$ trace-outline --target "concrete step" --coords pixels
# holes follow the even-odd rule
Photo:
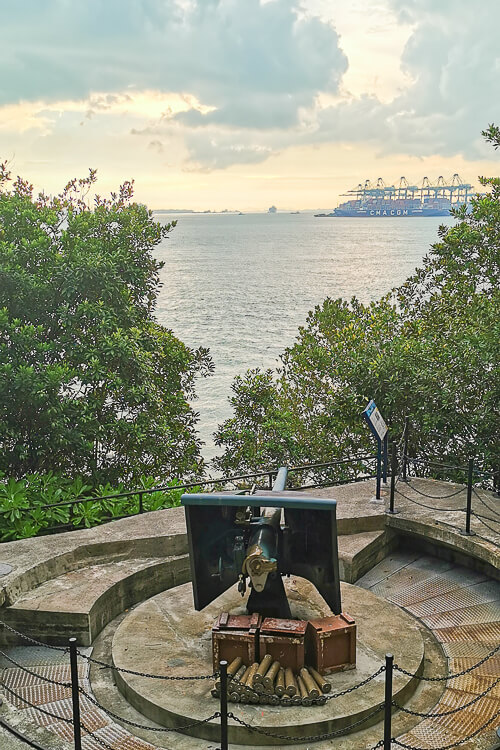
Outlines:
[[[190,580],[189,558],[186,554],[161,558],[135,558],[93,564],[55,576],[21,595],[12,605],[1,610],[1,619],[13,628],[48,643],[66,643],[69,637],[76,637],[80,645],[90,645],[105,625],[127,608],[162,591]],[[10,644],[19,642],[5,627],[0,633],[0,642]]]
[[[385,529],[338,536],[339,565],[340,579],[348,583],[354,583],[369,570],[387,556],[396,544],[395,535]]]

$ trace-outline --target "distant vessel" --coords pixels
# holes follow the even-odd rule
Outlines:
[[[277,213],[277,209],[276,206],[273,205],[268,209],[268,213],[273,214]]]
[[[454,174],[452,180],[448,184],[441,175],[434,184],[425,176],[421,186],[409,185],[405,177],[401,177],[397,186],[393,185],[387,186],[381,177],[374,186],[369,179],[344,195],[350,199],[339,205],[333,212],[316,214],[317,217],[398,217],[421,216],[448,216],[451,209],[469,203],[473,186],[463,182],[458,174]]]

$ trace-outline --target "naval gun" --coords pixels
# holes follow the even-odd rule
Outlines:
[[[260,491],[253,495],[221,493],[184,494],[180,502],[185,508],[194,602],[196,610],[201,610],[231,586],[238,582],[238,589],[244,597],[248,585],[250,592],[246,607],[249,614],[256,612],[263,616],[290,618],[291,614],[283,583],[282,576],[293,575],[304,577],[314,584],[334,614],[341,614],[341,604],[335,500],[304,496],[293,492],[285,493],[287,468],[280,468],[271,492]]]

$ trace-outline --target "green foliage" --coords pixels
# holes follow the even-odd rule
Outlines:
[[[71,181],[57,197],[34,196],[32,187],[18,177],[8,191],[10,176],[5,164],[0,166],[0,446],[0,469],[18,478],[34,472],[57,472],[90,477],[93,483],[121,480],[144,474],[159,476],[198,476],[202,470],[199,441],[195,431],[197,416],[187,402],[195,397],[194,382],[196,374],[208,375],[213,367],[206,349],[191,350],[154,320],[153,313],[159,289],[160,264],[152,253],[176,223],[160,226],[145,206],[132,202],[132,183],[126,183],[109,200],[96,196],[91,209],[84,200],[96,181],[94,171],[85,179]]]
[[[360,414],[369,399],[374,398],[390,425],[394,438],[400,438],[406,413],[411,416],[410,451],[442,461],[465,464],[468,456],[474,456],[491,471],[500,465],[500,370],[500,179],[479,178],[488,191],[472,201],[471,211],[456,210],[457,223],[450,228],[440,227],[439,236],[422,265],[404,285],[378,301],[364,306],[355,297],[350,301],[328,299],[311,312],[294,345],[282,354],[282,367],[274,377],[272,372],[250,371],[233,383],[233,417],[220,426],[214,440],[225,449],[215,464],[225,472],[257,470],[265,465],[305,463],[351,456],[360,450],[373,450],[373,442]],[[496,147],[500,146],[500,129],[492,125],[483,135]]]
[[[113,486],[108,483],[92,488],[79,478],[73,480],[50,473],[46,474],[34,473],[18,481],[12,478],[0,480],[0,542],[8,541],[50,533],[57,529],[66,530],[73,528],[89,528],[108,521],[139,513],[140,494],[131,494],[124,497],[109,497],[103,500],[97,499],[128,492],[122,484]],[[174,480],[169,483],[168,488],[142,495],[142,510],[145,512],[178,506],[184,490],[176,488],[180,482]],[[139,483],[136,489],[152,490],[158,484],[153,476],[139,477]],[[189,491],[201,491],[196,487]]]

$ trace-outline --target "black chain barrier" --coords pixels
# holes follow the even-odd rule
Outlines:
[[[195,721],[185,725],[176,727],[156,727],[142,724],[129,720],[114,713],[110,710],[106,708],[81,687],[80,686],[79,692],[83,695],[94,705],[101,710],[107,715],[119,722],[126,724],[135,728],[154,732],[167,733],[186,730],[209,722],[221,716],[219,711],[215,712],[210,716],[204,719]]]
[[[46,710],[35,704],[34,704],[27,699],[15,692],[2,681],[0,681],[0,687],[1,687],[18,700],[25,704],[29,707],[34,709],[39,712],[47,716],[69,724],[73,724],[73,720]]]
[[[477,499],[491,512],[500,516],[500,511],[494,508],[491,508],[479,494],[476,490],[477,489],[473,488],[473,492]]]
[[[277,734],[252,725],[248,723],[236,716],[231,712],[228,713],[228,718],[230,718],[251,731],[271,738],[296,742],[299,738],[302,742],[311,741],[319,741],[329,739],[349,732],[367,721],[384,709],[384,705],[382,704],[361,719],[341,729],[317,735],[312,735],[298,738],[297,736],[285,735]],[[380,742],[374,747],[381,747]]]
[[[86,727],[86,725],[82,722],[80,722],[80,729],[82,730],[102,747],[106,750],[116,750],[112,746],[96,734],[97,730],[93,731]]]
[[[466,509],[460,508],[442,508],[426,504],[409,497],[396,488],[395,490],[396,493],[408,501],[425,508],[441,512],[466,512]],[[415,488],[411,487],[409,488],[413,490]]]
[[[463,487],[453,492],[446,495],[442,495],[434,496],[436,495],[431,495],[420,490],[415,487],[408,481],[408,485],[410,489],[420,495],[429,499],[434,499],[438,500],[443,499],[448,499],[456,496],[466,491],[467,487]]]
[[[494,715],[475,731],[467,737],[445,746],[440,746],[438,750],[452,750],[452,748],[458,747],[464,743],[469,741],[478,735],[492,723],[496,719],[500,716],[500,711],[497,711]],[[407,750],[427,750],[424,748],[407,744],[400,741],[395,738],[391,738],[391,742]]]
[[[424,713],[412,710],[400,705],[396,701],[391,702],[394,707],[403,712],[413,716],[425,718],[436,718],[449,716],[458,713],[464,709],[468,708],[476,703],[488,694],[500,681],[500,676],[491,685],[469,702],[452,709],[439,713]]]
[[[44,748],[37,742],[27,737],[20,732],[14,727],[7,723],[4,719],[0,717],[0,728],[2,728],[7,732],[22,742],[35,750],[47,750]]]
[[[472,515],[481,523],[493,533],[498,534],[499,532],[491,527],[490,525],[485,522],[484,517],[478,515],[474,512],[472,512]],[[497,543],[491,540],[487,540],[492,541],[493,545]]]
[[[29,669],[20,664],[2,650],[0,655],[23,672],[48,683],[67,688],[72,688],[74,713],[72,719],[56,714],[33,703],[13,690],[1,679],[0,686],[17,700],[38,712],[56,720],[72,725],[75,733],[75,749],[81,747],[79,736],[82,729],[106,750],[112,750],[111,746],[93,732],[89,731],[79,717],[79,703],[78,698],[80,694],[91,704],[100,710],[111,719],[123,724],[142,730],[165,733],[186,731],[220,718],[221,722],[221,750],[227,750],[227,730],[223,735],[222,728],[229,718],[252,732],[272,738],[287,741],[297,741],[297,736],[286,735],[251,725],[231,712],[227,712],[227,701],[221,701],[221,711],[214,712],[211,716],[173,728],[168,727],[154,727],[129,720],[114,713],[103,706],[77,682],[72,684],[51,679]],[[500,676],[494,681],[480,694],[467,703],[448,711],[424,713],[412,710],[400,705],[392,699],[392,672],[395,670],[409,677],[430,682],[449,680],[471,673],[500,651],[500,644],[472,666],[459,672],[441,677],[426,677],[412,673],[392,663],[392,655],[386,656],[386,664],[368,677],[350,688],[324,697],[329,701],[351,693],[367,684],[385,671],[386,695],[383,703],[357,721],[340,729],[299,738],[302,740],[314,742],[330,739],[350,732],[364,724],[385,709],[384,730],[384,739],[376,743],[370,750],[387,749],[392,742],[406,750],[425,750],[401,742],[391,737],[390,730],[391,707],[418,718],[436,718],[450,716],[470,707],[486,696],[500,681]],[[477,736],[499,715],[500,711],[481,727],[468,737],[441,748],[439,750],[450,750]],[[70,655],[73,659],[72,668],[76,666],[76,648],[74,639],[70,639]],[[47,645],[29,637],[10,627],[5,627],[29,641],[42,646]],[[111,665],[79,654],[96,664],[110,669]],[[129,670],[120,670],[146,677],[150,675]],[[68,653],[67,648],[47,646]],[[158,679],[170,679],[166,676],[153,675]],[[30,744],[37,750],[43,750],[35,743]],[[196,676],[196,679],[207,679],[207,677]],[[227,668],[224,661],[220,667]],[[174,679],[192,679],[183,677]]]
[[[500,645],[498,645],[477,663],[466,669],[459,672],[440,677],[428,677],[422,676],[409,672],[395,664],[393,669],[407,676],[414,677],[422,681],[427,681],[432,682],[443,681],[457,678],[470,673],[479,667],[500,651]]]
[[[328,695],[325,696],[326,701],[329,701],[350,693],[367,684],[379,675],[385,671],[386,668],[384,664],[377,671],[367,678],[359,683],[349,688],[334,694]]]
[[[121,673],[142,677],[160,680],[179,681],[195,681],[215,679],[219,676],[217,672],[207,675],[183,676],[162,675],[151,674],[123,668],[97,660],[80,652],[77,652],[79,657],[86,660],[90,663],[97,665],[102,669],[109,669]]]
[[[45,643],[35,639],[25,634],[18,631],[4,622],[0,620],[0,626],[5,628],[9,631],[15,634],[21,638],[29,642],[42,647],[63,652],[68,653],[69,649],[66,647],[56,646]]]
[[[0,650],[0,655],[21,670],[26,673],[41,680],[51,684],[67,688],[71,688],[71,682],[61,682],[47,677],[39,674],[21,665],[5,653],[4,651]]]
[[[91,657],[78,651],[77,654],[80,658],[97,665],[104,669],[105,668],[115,671],[142,677],[165,680],[180,681],[186,681],[215,679],[218,675],[216,672],[209,675],[182,676],[157,675],[155,674],[144,673],[124,668],[120,668],[102,661],[94,659]],[[2,621],[0,621],[0,625],[25,640],[39,646],[57,650],[65,653],[69,652],[69,648],[52,646],[32,638],[18,631]],[[17,664],[19,668],[24,669],[24,668]],[[6,657],[11,661],[10,657]]]

